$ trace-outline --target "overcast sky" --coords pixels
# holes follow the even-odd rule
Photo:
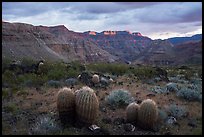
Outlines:
[[[100,32],[106,30],[117,30],[119,31],[128,30],[131,32],[139,32],[143,35],[147,36],[153,39],[163,39],[171,37],[180,36],[191,36],[195,34],[202,34],[202,2],[2,2],[2,17],[3,21],[28,23],[35,25],[53,26],[58,25],[64,25],[70,30],[78,32],[91,31],[95,31]]]

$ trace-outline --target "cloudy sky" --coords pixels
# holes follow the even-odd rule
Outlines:
[[[128,30],[131,32],[139,32],[143,35],[147,36],[153,39],[163,39],[171,37],[180,36],[191,36],[195,34],[202,34],[202,2],[26,2],[2,2],[2,17],[3,21],[28,23],[35,25],[53,26],[58,25],[64,25],[70,30],[78,32],[90,31],[95,31],[100,32],[106,30],[117,30],[119,31]]]

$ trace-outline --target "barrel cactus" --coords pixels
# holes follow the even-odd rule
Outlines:
[[[99,77],[97,74],[94,74],[92,77],[92,82],[96,84],[100,82]]]
[[[133,102],[134,103],[131,103],[127,106],[126,111],[126,121],[132,123],[136,123],[138,118],[139,105],[137,103]]]
[[[63,124],[68,123],[72,124],[74,122],[75,118],[75,96],[73,92],[70,88],[65,87],[61,89],[60,89],[57,95],[57,109],[59,113],[59,116]]]
[[[139,126],[140,126],[145,129],[154,129],[155,123],[157,121],[158,115],[158,109],[156,104],[153,100],[149,99],[145,99],[147,100],[143,100],[140,106],[139,112],[138,115],[138,122]]]
[[[87,86],[85,86],[75,92],[76,96],[75,105],[76,103],[76,109],[77,119],[80,123],[87,124],[93,124],[95,122],[98,115],[99,105],[98,99],[93,89],[92,89]]]

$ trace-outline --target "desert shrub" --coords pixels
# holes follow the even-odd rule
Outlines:
[[[33,60],[34,59],[28,58],[23,58],[21,62],[21,65],[24,66],[31,66],[32,64],[36,64],[38,62]]]
[[[158,82],[162,80],[161,79],[160,77],[155,77],[154,80],[154,82]]]
[[[159,86],[155,86],[153,87],[149,90],[155,93],[161,94],[162,93],[166,93],[168,91],[164,88]]]
[[[175,83],[179,81],[179,77],[169,77],[169,81],[174,82],[175,82]]]
[[[78,76],[80,74],[80,70],[79,72],[76,68],[76,70],[72,68],[68,69],[66,76],[69,78],[73,78]]]
[[[81,71],[80,65],[76,63],[72,63],[72,65],[69,65],[69,68],[66,64],[60,63],[62,62],[51,63],[47,62],[49,63],[44,63],[46,64],[42,66],[42,72],[44,76],[45,74],[48,78],[49,79],[58,80],[66,78],[72,78],[77,77],[80,73],[80,69]],[[75,65],[77,66],[74,66]]]
[[[47,72],[48,79],[59,80],[63,78],[65,78],[67,73],[66,72],[66,68],[64,66],[58,65],[60,66],[55,65],[51,70],[49,70],[48,74]]]
[[[78,79],[74,78],[70,78],[65,80],[65,85],[68,86],[77,85],[78,83]]]
[[[40,68],[40,73],[43,75],[47,75],[49,71],[53,69],[55,67],[53,63],[48,61],[45,61],[41,67]]]
[[[46,135],[50,134],[51,135],[56,133],[60,131],[60,127],[57,125],[56,121],[49,116],[40,116],[37,120],[36,122],[31,129],[30,134],[33,135]]]
[[[198,79],[194,79],[196,78],[192,79],[189,81],[193,84],[199,85],[200,83],[202,86],[202,80]]]
[[[176,77],[179,73],[178,69],[176,68],[169,68],[168,71],[168,76],[171,77]]]
[[[103,73],[107,73],[115,75],[121,75],[125,74],[128,70],[129,69],[127,65],[123,64],[114,64],[102,63],[98,63],[96,64],[91,64],[87,65],[87,69],[91,71],[94,71]]]
[[[86,69],[86,65],[82,64],[78,61],[72,61],[70,64],[72,69],[79,71],[84,71]]]
[[[168,92],[177,92],[178,90],[178,85],[175,83],[168,83],[166,86],[167,93]]]
[[[167,111],[169,114],[170,115],[178,119],[182,118],[182,117],[186,116],[187,112],[185,108],[186,107],[180,106],[174,104],[169,106]]]
[[[10,70],[6,70],[2,76],[2,82],[4,82],[12,85],[16,83],[16,78],[15,74],[11,71]]]
[[[162,120],[163,121],[165,121],[167,119],[168,115],[164,110],[160,109],[158,109],[158,118]]]
[[[47,81],[47,77],[45,76],[39,76],[33,73],[25,73],[25,74],[17,76],[17,84],[19,84],[24,87],[32,87],[41,86]]]
[[[156,77],[156,70],[154,68],[147,66],[145,67],[139,67],[131,70],[131,72],[136,76],[140,78],[138,79],[147,79]]]
[[[202,84],[190,84],[186,86],[188,87],[186,88],[188,88],[200,93],[202,92]]]
[[[9,66],[9,65],[12,61],[12,60],[8,58],[4,58],[4,60],[2,57],[2,74]]]
[[[2,98],[7,98],[9,95],[9,89],[7,88],[2,88]]]
[[[16,114],[18,110],[18,108],[16,104],[11,102],[7,104],[4,109],[6,110],[4,111],[11,112],[12,114]]]
[[[129,91],[121,89],[117,90],[115,90],[110,93],[111,94],[107,96],[106,99],[107,102],[111,107],[115,108],[113,107],[119,107],[126,106],[131,103],[134,102],[134,99],[129,92]]]
[[[194,75],[194,72],[190,70],[186,71],[185,70],[184,77],[186,80],[190,80]]]
[[[49,80],[47,83],[48,86],[57,88],[61,86],[61,85],[60,81],[53,80]]]
[[[177,92],[177,96],[181,98],[183,98],[190,101],[201,101],[202,99],[202,94],[198,91],[197,90],[184,87],[182,88]]]

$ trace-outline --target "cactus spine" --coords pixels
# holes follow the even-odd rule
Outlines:
[[[156,103],[152,100],[151,99],[147,99],[145,100],[141,103],[138,115],[138,121],[140,126],[145,129],[153,129],[154,126],[156,121],[157,121],[158,115],[158,111]]]
[[[127,106],[126,111],[126,121],[132,123],[136,123],[138,119],[138,117],[139,105],[137,103],[133,102],[134,103],[131,103]]]
[[[73,92],[72,92],[70,88],[65,87],[61,89],[60,89],[57,95],[57,107],[61,121],[64,123],[70,123],[74,122],[75,118],[74,119],[75,113],[75,96]]]
[[[75,92],[76,94],[76,101],[75,99],[77,119],[81,122],[85,124],[93,124],[95,121],[97,117],[99,108],[99,103],[96,94],[95,95],[94,90],[86,86],[84,86],[79,90]]]

